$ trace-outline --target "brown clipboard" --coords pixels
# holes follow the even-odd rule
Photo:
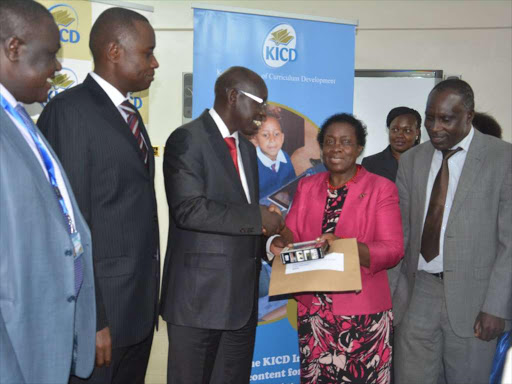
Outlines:
[[[272,265],[272,270],[269,289],[269,296],[306,292],[334,292],[357,291],[362,290],[361,275],[357,243],[356,239],[340,239],[333,242],[327,253],[336,252],[344,254],[344,271],[324,270],[318,270],[286,274],[286,264],[285,266],[277,255]],[[315,260],[308,262],[315,262]]]

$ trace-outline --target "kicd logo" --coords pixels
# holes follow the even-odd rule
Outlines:
[[[69,68],[62,68],[62,70],[54,77],[50,80],[52,87],[48,93],[48,97],[47,102],[42,104],[44,105],[61,92],[65,90],[70,88],[78,83],[78,79],[74,71]]]
[[[70,43],[75,44],[80,41],[80,34],[78,31],[78,26],[79,20],[78,15],[74,8],[66,4],[58,4],[49,8],[49,10],[53,16],[56,23],[59,27],[60,33],[60,38],[61,42],[66,43]]]
[[[281,24],[276,26],[270,31],[265,40],[263,47],[263,58],[266,64],[271,67],[276,68],[280,67],[289,62],[293,62],[297,59],[296,42],[296,33],[294,28],[288,24]]]
[[[138,110],[142,108],[143,104],[142,98],[138,96],[136,96],[130,95],[129,98],[131,102],[137,109]]]

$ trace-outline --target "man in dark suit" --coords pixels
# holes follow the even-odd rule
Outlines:
[[[47,81],[62,67],[55,57],[60,47],[59,31],[51,15],[44,6],[31,0],[1,0],[0,5],[0,148],[0,242],[2,249],[0,260],[0,383],[67,383],[70,373],[85,378],[91,373],[94,363],[96,321],[94,281],[90,231],[80,211],[63,168],[56,155],[28,115],[23,105],[46,101],[51,84]]]
[[[145,375],[157,316],[159,277],[158,226],[154,182],[154,159],[151,144],[140,115],[128,101],[129,92],[145,90],[149,87],[158,64],[153,54],[155,43],[154,31],[146,18],[135,12],[120,8],[111,8],[100,15],[91,30],[90,42],[95,68],[82,84],[58,95],[45,107],[38,124],[58,154],[68,174],[80,207],[92,231],[98,312],[96,346],[96,368],[89,382],[97,383],[143,383]]]
[[[424,123],[431,140],[406,152],[400,160],[397,180],[404,232],[406,253],[401,266],[392,272],[399,272],[395,285],[391,279],[396,327],[395,350],[395,379],[398,384],[434,384],[443,381],[449,383],[484,383],[489,381],[492,360],[496,349],[496,337],[508,327],[512,318],[512,228],[510,221],[512,214],[512,148],[511,144],[476,131],[472,126],[474,111],[474,94],[468,83],[458,79],[450,79],[437,84],[428,97]]]
[[[255,148],[241,133],[250,136],[255,134],[266,117],[265,106],[267,89],[262,79],[251,70],[241,67],[232,67],[222,74],[216,81],[214,108],[206,111],[197,119],[175,130],[167,140],[164,159],[164,177],[171,218],[168,247],[165,261],[161,305],[161,315],[168,323],[169,345],[168,383],[196,384],[210,382],[213,366],[216,365],[216,375],[212,382],[225,383],[249,383],[257,319],[258,276],[261,265],[260,256],[263,252],[262,229],[269,235],[279,230],[284,224],[280,216],[259,205],[257,160]]]

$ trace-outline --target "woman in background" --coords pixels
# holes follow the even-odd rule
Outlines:
[[[323,161],[328,171],[304,178],[300,181],[290,210],[286,218],[286,227],[282,239],[277,238],[272,241],[271,250],[275,255],[282,249],[277,246],[292,242],[310,241],[320,237],[331,242],[339,238],[357,238],[363,289],[359,292],[332,293],[322,292],[295,295],[298,302],[298,325],[301,377],[301,383],[390,383],[391,352],[390,335],[392,328],[391,297],[386,270],[396,265],[403,256],[403,237],[397,188],[391,181],[367,171],[355,162],[366,142],[366,129],[362,122],[347,114],[338,114],[327,119],[318,135]]]
[[[386,124],[389,134],[389,146],[381,152],[363,159],[362,164],[367,170],[395,182],[398,169],[398,163],[400,155],[412,147],[420,143],[421,133],[421,125],[422,121],[421,116],[416,110],[406,107],[398,107],[391,110],[388,115],[386,120]]]

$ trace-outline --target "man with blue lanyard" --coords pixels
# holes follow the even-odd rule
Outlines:
[[[48,80],[62,67],[55,57],[60,47],[58,29],[50,13],[41,5],[31,0],[1,0],[0,5],[0,165],[0,242],[2,249],[0,260],[0,383],[67,383],[71,374],[83,377],[89,376],[94,364],[96,319],[90,231],[80,212],[64,171],[54,152],[30,118],[23,105],[46,101],[50,84]]]

